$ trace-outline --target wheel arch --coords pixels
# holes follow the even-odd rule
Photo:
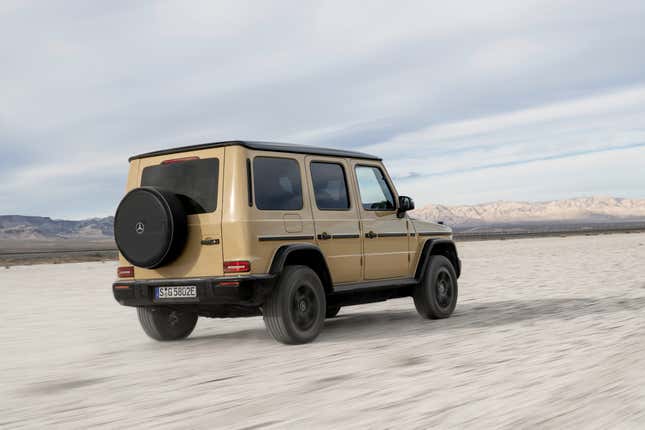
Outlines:
[[[431,256],[436,255],[440,255],[444,256],[450,260],[458,278],[461,273],[461,262],[458,256],[456,245],[452,239],[428,239],[424,244],[415,274],[416,279],[421,280],[425,275]]]
[[[279,247],[275,254],[270,267],[270,274],[279,275],[286,266],[295,265],[301,265],[309,267],[316,272],[320,279],[327,294],[331,293],[333,289],[333,284],[329,269],[323,254],[319,247],[312,244],[292,244]]]

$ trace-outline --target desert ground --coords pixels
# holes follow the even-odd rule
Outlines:
[[[53,239],[43,240],[0,239],[0,266],[5,267],[21,265],[28,265],[48,263],[52,264],[71,263],[89,261],[116,260],[117,255],[116,246],[113,239],[73,239],[57,240]]]
[[[439,321],[420,320],[410,299],[342,309],[339,317],[328,321],[322,334],[313,345],[285,346],[274,342],[265,331],[261,318],[211,320],[202,318],[190,339],[175,343],[157,343],[147,338],[139,327],[134,309],[119,306],[112,298],[110,286],[115,272],[115,262],[27,266],[0,268],[0,290],[3,306],[0,328],[0,428],[134,428],[404,428],[645,428],[645,233],[459,243],[463,266],[459,303],[453,318]]]

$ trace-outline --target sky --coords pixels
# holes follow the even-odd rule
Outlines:
[[[473,204],[501,200],[538,201],[596,195],[645,199],[645,2],[641,1],[346,1],[109,1],[0,1],[0,214],[23,214],[75,219],[113,214],[124,192],[128,156],[152,150],[208,142],[239,139],[287,142],[365,151],[383,157],[400,193],[414,197],[418,208],[426,204]]]

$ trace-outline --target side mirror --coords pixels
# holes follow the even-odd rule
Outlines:
[[[413,199],[407,196],[399,196],[399,201],[398,212],[399,216],[406,212],[414,209],[415,205]]]

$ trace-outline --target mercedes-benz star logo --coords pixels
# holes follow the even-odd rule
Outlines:
[[[144,222],[138,222],[135,227],[135,230],[137,234],[143,234],[145,230],[145,225],[142,223]]]

